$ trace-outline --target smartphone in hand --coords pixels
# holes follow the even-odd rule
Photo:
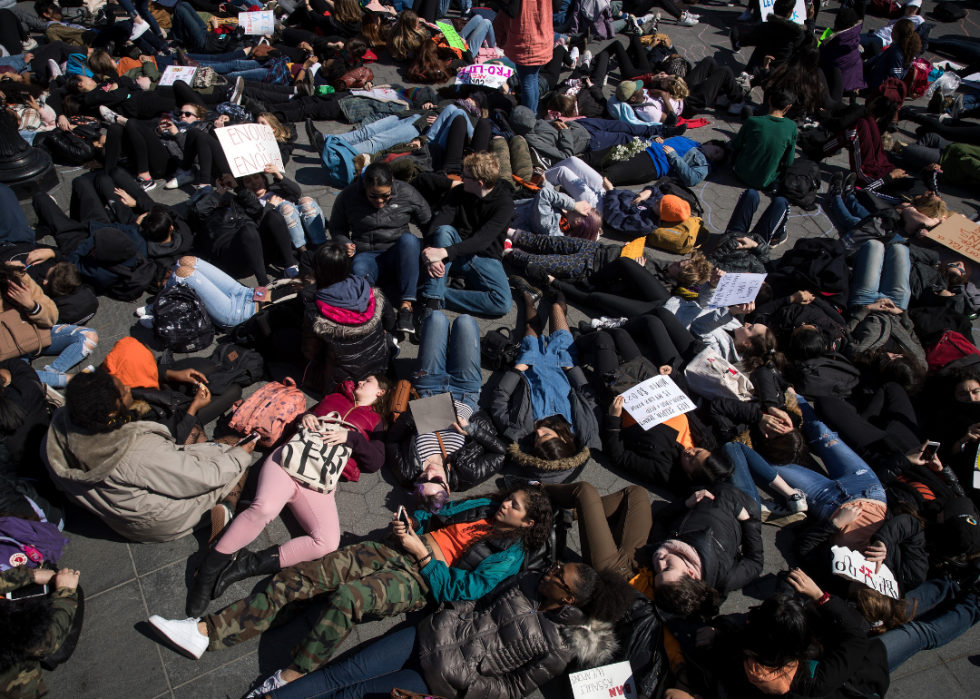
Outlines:
[[[254,431],[234,444],[234,447],[242,446],[250,442],[258,440],[260,436],[258,432]]]
[[[934,459],[941,445],[940,442],[932,441],[928,441],[926,448],[923,452],[922,459],[928,463]]]

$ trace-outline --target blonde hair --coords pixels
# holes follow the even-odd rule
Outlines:
[[[498,182],[500,175],[500,164],[495,156],[489,153],[482,152],[480,153],[474,153],[466,157],[463,162],[465,168],[468,169],[475,179],[483,182],[483,186],[488,189],[492,189]]]
[[[388,32],[387,45],[388,50],[392,57],[400,61],[406,61],[417,52],[422,45],[429,37],[428,31],[421,27],[418,15],[410,10],[403,10],[394,24]]]
[[[690,93],[689,89],[684,79],[678,76],[671,76],[668,80],[668,91],[674,99],[681,100],[687,98]]]
[[[288,129],[282,125],[280,121],[270,112],[262,112],[256,117],[256,121],[261,117],[265,118],[266,122],[272,129],[275,137],[278,142],[287,142],[290,138],[290,133]]]
[[[695,249],[688,257],[688,264],[682,267],[678,275],[678,281],[686,287],[693,286],[705,283],[710,276],[713,269],[712,263],[708,261],[701,251]]]
[[[940,219],[949,215],[949,209],[943,200],[938,196],[933,196],[927,202],[914,205],[916,210],[925,215],[935,219]]]

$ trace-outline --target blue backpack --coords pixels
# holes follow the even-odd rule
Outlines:
[[[73,54],[75,53],[69,55],[66,65],[66,70],[67,74],[76,74],[91,78],[94,77],[93,72],[88,68],[86,56],[83,54]]]
[[[341,189],[351,184],[355,177],[355,170],[354,159],[358,154],[354,148],[336,135],[324,135],[324,146],[321,155],[322,163],[327,175],[327,184],[336,188]]]

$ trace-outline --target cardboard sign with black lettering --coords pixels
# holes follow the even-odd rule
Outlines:
[[[214,131],[230,166],[232,175],[236,178],[263,171],[268,164],[273,163],[280,172],[284,171],[278,143],[270,126],[256,123],[245,123],[236,125],[214,129]]]
[[[882,594],[895,599],[900,597],[896,579],[888,567],[883,562],[877,571],[877,563],[868,562],[861,553],[842,546],[832,546],[833,558],[833,574],[862,583]]]
[[[980,262],[980,223],[975,222],[958,213],[952,213],[946,220],[927,233],[927,237],[976,262]]]
[[[575,673],[569,675],[574,699],[609,699],[613,697],[622,697],[628,699],[637,699],[637,693],[632,669],[629,661],[621,662]]]

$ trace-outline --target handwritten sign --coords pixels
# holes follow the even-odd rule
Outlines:
[[[643,429],[647,430],[672,418],[691,411],[696,407],[689,397],[682,391],[670,377],[661,375],[646,380],[623,393],[625,410],[632,416]]]
[[[797,0],[793,15],[789,18],[794,22],[803,25],[807,17],[807,13],[805,0]],[[760,5],[762,20],[763,22],[767,21],[768,16],[772,13],[775,0],[760,0]]]
[[[927,237],[976,262],[980,262],[980,224],[970,220],[958,213],[953,213],[942,223],[927,233]]]
[[[268,163],[274,164],[280,172],[284,170],[278,144],[271,128],[267,125],[251,123],[237,125],[215,129],[215,133],[231,168],[231,174],[236,178],[263,171]]]
[[[193,79],[197,69],[196,67],[176,66],[171,66],[167,66],[159,82],[159,86],[171,86],[177,81],[182,81],[191,87]]]
[[[569,676],[574,699],[610,699],[610,697],[623,697],[627,699],[637,699],[637,693],[632,669],[629,660],[571,674]]]
[[[833,558],[832,564],[834,575],[862,583],[882,594],[895,599],[899,599],[899,589],[894,575],[883,562],[880,568],[876,573],[876,563],[868,562],[860,552],[853,551],[846,547],[832,546]]]
[[[755,300],[767,275],[763,273],[759,274],[753,273],[730,273],[722,277],[711,299],[710,308],[716,308],[748,303]]]
[[[458,72],[456,79],[456,85],[481,85],[499,89],[513,74],[514,70],[504,65],[494,64],[476,64],[461,68]]]
[[[272,35],[275,30],[274,12],[270,11],[262,11],[260,12],[243,12],[238,14],[239,26],[242,27],[246,35]]]

